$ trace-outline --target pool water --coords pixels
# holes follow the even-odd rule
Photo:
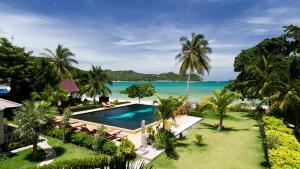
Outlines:
[[[73,118],[92,122],[107,125],[134,130],[141,127],[141,121],[144,119],[147,125],[156,121],[155,111],[155,107],[154,106],[138,104],[134,104],[132,105],[125,106],[114,108],[108,109],[92,112],[75,115],[74,114]]]

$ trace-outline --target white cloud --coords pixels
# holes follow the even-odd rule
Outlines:
[[[152,40],[138,41],[132,41],[124,40],[120,40],[120,41],[112,43],[112,44],[117,45],[131,46],[136,45],[141,45],[154,43],[154,41]]]

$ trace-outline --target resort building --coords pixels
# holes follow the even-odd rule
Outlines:
[[[4,143],[5,139],[3,124],[3,111],[6,109],[14,108],[19,107],[22,105],[18,103],[17,103],[7,100],[0,98],[0,145]]]
[[[73,97],[71,98],[76,98],[78,96],[78,92],[80,91],[78,87],[72,79],[68,78],[64,78],[61,82],[62,83],[60,83],[63,89],[69,93],[69,96]]]

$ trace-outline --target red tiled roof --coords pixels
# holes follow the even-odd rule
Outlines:
[[[73,80],[68,78],[66,78],[62,80],[61,83],[62,87],[68,92],[79,92],[79,89]]]

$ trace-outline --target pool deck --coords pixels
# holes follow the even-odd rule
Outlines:
[[[187,130],[203,119],[201,118],[184,115],[180,116],[179,116],[175,119],[177,126],[175,126],[171,127],[171,129],[177,137],[180,133],[186,132],[185,131]],[[141,128],[135,130],[131,130],[123,128],[116,127],[114,126],[104,125],[106,128],[111,129],[119,130],[124,134],[128,135],[128,139],[134,143],[136,147],[136,148],[141,146]],[[87,121],[71,118],[70,117],[70,122],[77,121],[79,121],[86,124],[87,128],[92,129],[98,129],[96,128],[103,125],[101,124]],[[86,113],[103,110],[105,110],[108,108],[96,108],[98,109],[94,109],[77,112],[73,113],[73,115],[76,115]],[[131,103],[124,104],[115,106],[115,108],[120,107],[136,104],[139,102],[135,101],[131,101]],[[161,125],[162,124],[158,121],[157,121],[153,123],[146,126],[146,127],[151,126],[155,129],[157,125]],[[153,105],[152,102],[148,101],[141,101],[141,103],[139,104]]]

